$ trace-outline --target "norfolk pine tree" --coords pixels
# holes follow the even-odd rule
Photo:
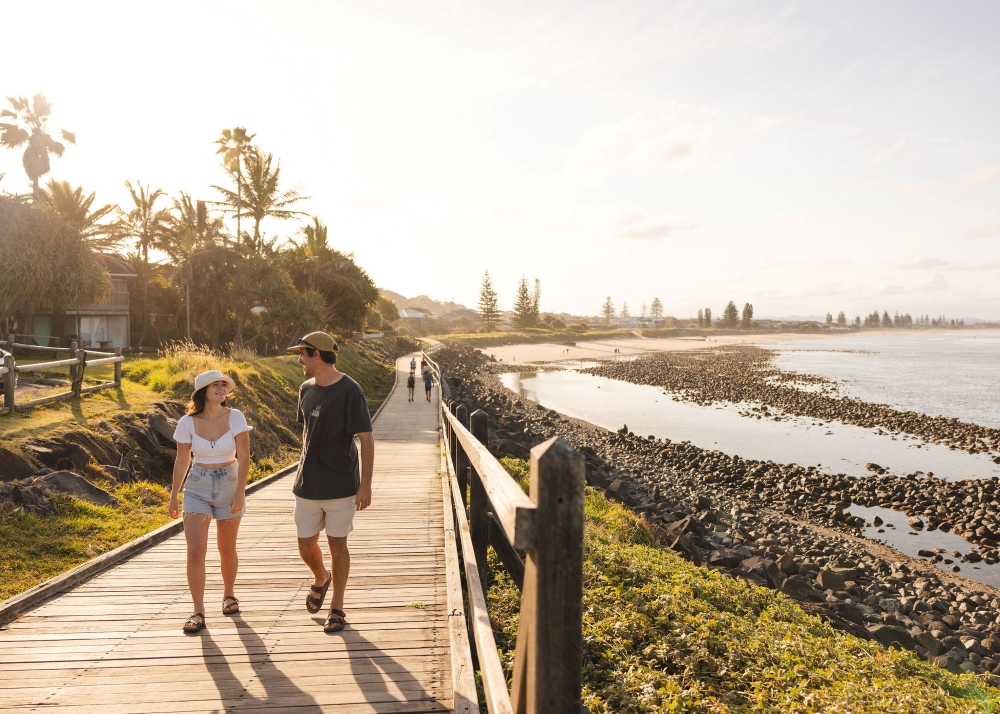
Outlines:
[[[846,326],[847,322],[845,314],[843,311],[839,311],[837,319],[837,324],[840,326]]]
[[[650,306],[650,317],[654,319],[662,319],[663,315],[663,308],[662,303],[658,297],[654,298]]]
[[[710,308],[704,308],[704,315],[705,327],[712,327],[712,312]]]
[[[487,327],[491,328],[500,323],[501,313],[497,294],[493,287],[488,271],[486,271],[481,284],[478,307],[480,316],[483,322]]]
[[[513,318],[514,326],[519,329],[534,327],[534,301],[528,286],[528,280],[523,276],[519,282],[513,306],[514,317]]]
[[[610,323],[610,320],[616,316],[616,312],[612,300],[610,296],[608,296],[605,301],[602,307],[601,313],[605,319],[606,323]]]
[[[742,329],[747,330],[751,329],[753,316],[754,312],[752,304],[748,303],[745,303],[742,313]]]
[[[738,310],[734,302],[731,299],[724,309],[723,316],[723,324],[728,328],[733,329],[737,327],[739,316]]]

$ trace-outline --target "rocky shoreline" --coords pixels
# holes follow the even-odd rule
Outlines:
[[[858,519],[848,514],[851,503],[881,505],[912,513],[926,528],[952,528],[981,544],[962,557],[969,562],[981,559],[996,563],[995,537],[1000,534],[1000,493],[996,481],[948,482],[939,479],[874,475],[861,479],[820,473],[810,468],[745,460],[695,446],[631,434],[626,426],[614,433],[541,407],[508,391],[495,375],[500,367],[476,350],[456,346],[437,353],[456,400],[472,411],[482,408],[490,417],[489,449],[496,455],[526,458],[530,447],[558,434],[587,457],[587,483],[644,515],[662,543],[690,561],[783,592],[799,601],[806,610],[826,617],[834,626],[862,637],[905,648],[951,671],[979,673],[1000,684],[1000,591],[944,572],[925,560],[911,558],[881,544],[857,536]],[[927,553],[933,561],[944,557],[937,553]]]
[[[781,371],[774,365],[775,351],[754,346],[733,345],[696,351],[645,354],[630,360],[606,360],[581,372],[633,383],[660,387],[678,399],[704,405],[720,402],[756,405],[742,413],[745,417],[781,420],[791,415],[844,423],[913,436],[927,443],[941,444],[972,453],[1000,453],[1000,430],[941,416],[933,417],[916,412],[899,410],[887,405],[870,403],[838,395],[836,383],[825,378]],[[1000,464],[1000,454],[992,458]]]

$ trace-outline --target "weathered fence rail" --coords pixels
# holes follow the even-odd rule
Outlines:
[[[121,365],[124,360],[121,347],[116,348],[114,353],[79,350],[75,341],[69,348],[49,347],[16,343],[8,340],[0,351],[2,362],[0,374],[3,378],[3,406],[0,406],[0,414],[7,413],[80,396],[84,393],[94,392],[121,385]],[[56,394],[17,403],[15,397],[15,390],[18,375],[24,373],[32,373],[59,368],[68,368],[71,385],[70,390]],[[65,353],[71,355],[66,359],[58,359],[46,362],[41,362],[17,364],[14,354],[15,349],[26,351],[37,351],[49,353]],[[114,364],[114,377],[112,381],[107,381],[84,387],[83,382],[86,368]]]
[[[530,497],[520,487],[488,450],[488,415],[479,409],[470,415],[465,406],[452,401],[447,381],[439,365],[425,353],[424,357],[440,381],[442,435],[445,443],[458,545],[465,566],[469,624],[489,714],[577,714],[588,709],[581,707],[582,667],[582,580],[585,464],[583,457],[557,436],[532,448],[530,457]],[[486,548],[491,547],[522,593],[512,684],[509,691],[490,623],[485,589],[489,576]]]

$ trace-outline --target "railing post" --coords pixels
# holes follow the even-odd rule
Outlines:
[[[72,341],[70,347],[70,359],[77,359],[78,344],[76,341]],[[69,370],[71,381],[75,382],[77,365],[71,365]]]
[[[465,451],[460,442],[456,438],[455,442],[456,446],[455,462],[454,467],[459,483],[463,502],[461,506],[465,507],[467,503],[469,459]],[[469,428],[469,421],[468,410],[466,406],[459,404],[455,410],[455,415],[460,424],[467,429]]]
[[[74,372],[71,390],[74,397],[80,397],[86,362],[86,350],[77,350],[77,356],[78,362],[74,368]]]
[[[122,373],[122,362],[120,361],[114,363],[114,382],[117,387],[121,387]],[[123,352],[122,347],[115,347],[115,357],[122,357]]]
[[[468,470],[471,478],[469,499],[470,505],[469,512],[470,534],[479,570],[480,580],[485,591],[488,583],[489,569],[487,561],[487,549],[489,541],[489,500],[480,476],[471,466]],[[488,416],[483,410],[477,410],[470,415],[470,432],[479,442],[488,447]]]
[[[452,429],[450,446],[451,445],[452,468],[454,469],[457,475],[457,458],[458,440],[454,432],[454,429]],[[449,410],[453,416],[456,414],[457,404],[450,402],[449,405]]]
[[[511,697],[513,709],[517,714],[580,714],[582,678],[582,579],[585,461],[564,441],[555,437],[531,449],[531,497],[537,507],[535,548],[528,552],[522,594]]]
[[[17,377],[16,366],[14,357],[10,350],[7,350],[8,353],[3,357],[3,364],[7,368],[7,372],[4,376],[4,406],[11,412],[15,411],[15,384]],[[10,347],[10,341],[7,346]]]

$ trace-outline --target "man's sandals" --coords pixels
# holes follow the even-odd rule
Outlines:
[[[222,614],[225,615],[233,615],[241,613],[239,601],[235,596],[226,596],[223,601]]]
[[[329,633],[339,631],[343,629],[347,623],[346,620],[346,614],[341,610],[334,608],[332,608],[324,624],[324,632]]]
[[[310,613],[315,614],[319,612],[322,607],[326,595],[332,581],[332,572],[322,587],[318,587],[314,585],[310,585],[310,592],[306,599],[306,608]]]
[[[196,613],[191,616],[188,619],[184,624],[182,629],[186,633],[195,633],[200,631],[206,627],[206,621],[203,613]]]

